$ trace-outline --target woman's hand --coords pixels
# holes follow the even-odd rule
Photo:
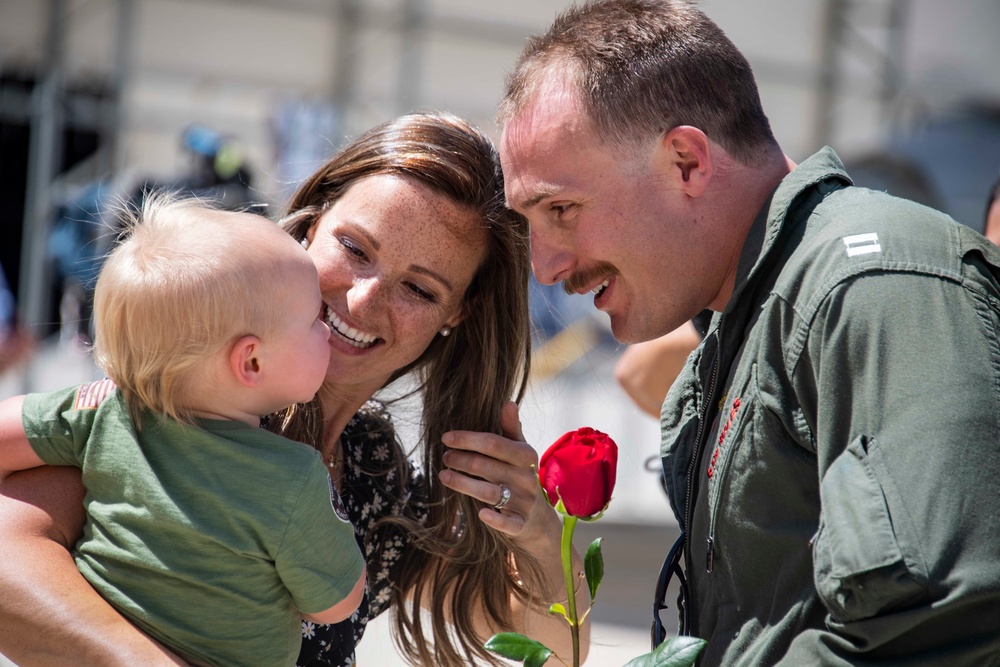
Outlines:
[[[532,551],[530,544],[539,541],[550,542],[554,537],[558,542],[560,531],[558,516],[542,495],[537,479],[538,453],[524,441],[516,403],[505,404],[501,417],[503,436],[493,434],[467,431],[453,431],[445,434],[441,440],[452,450],[444,454],[443,461],[448,468],[440,472],[440,480],[447,487],[484,502],[487,506],[480,510],[479,518],[491,528],[506,533]],[[500,510],[493,508],[502,500],[504,488],[509,489],[509,499]]]
[[[502,414],[503,435],[452,430],[441,438],[450,449],[444,456],[445,469],[439,473],[441,482],[449,488],[479,500],[488,505],[479,511],[479,518],[490,527],[507,534],[536,559],[542,568],[541,598],[550,601],[565,601],[565,587],[561,556],[562,523],[558,515],[543,495],[537,479],[538,454],[523,438],[516,403],[507,403]],[[517,630],[541,642],[560,655],[571,655],[571,635],[563,619],[547,613],[548,604],[524,607],[512,599],[512,618],[521,619],[522,625]],[[589,649],[590,623],[588,618],[580,625],[581,658],[585,659]],[[586,609],[589,604],[588,588],[584,584],[577,593],[577,609]],[[573,549],[573,569],[579,573],[583,568],[582,557]],[[502,499],[503,487],[511,490],[509,499],[499,511],[493,507]],[[484,640],[493,633],[483,621],[481,625]],[[547,664],[558,664],[554,656]],[[483,615],[477,609],[473,614]]]

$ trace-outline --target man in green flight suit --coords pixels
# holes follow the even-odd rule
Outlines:
[[[770,130],[748,62],[714,23],[686,2],[663,0],[602,0],[562,13],[546,34],[531,39],[511,76],[501,108],[501,151],[509,205],[530,219],[534,274],[543,285],[561,282],[569,293],[594,292],[594,305],[609,315],[615,337],[629,343],[660,337],[708,307],[716,313],[709,331],[667,396],[661,415],[663,466],[670,502],[686,538],[683,555],[690,592],[688,632],[709,641],[701,662],[712,665],[1000,665],[1000,252],[984,238],[933,210],[854,186],[837,157],[828,147],[797,165],[784,155]]]

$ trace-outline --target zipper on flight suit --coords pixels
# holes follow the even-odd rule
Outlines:
[[[692,529],[694,481],[704,435],[705,427],[716,384],[721,354],[721,327],[724,316],[720,316],[719,322],[714,333],[716,340],[716,348],[713,360],[709,382],[702,407],[694,450],[687,471],[686,507],[686,529],[689,533]],[[709,536],[706,566],[708,572],[712,572],[713,540]],[[685,563],[693,563],[691,540],[686,540]]]

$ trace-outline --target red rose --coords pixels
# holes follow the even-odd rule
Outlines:
[[[565,434],[552,444],[542,456],[539,463],[539,477],[541,485],[553,507],[560,498],[568,515],[578,517],[590,517],[604,510],[609,503],[615,483],[618,451],[616,443],[607,435],[587,426]]]

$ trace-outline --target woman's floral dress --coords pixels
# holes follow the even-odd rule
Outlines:
[[[420,477],[412,463],[406,464],[408,478],[400,483],[397,463],[403,452],[397,443],[389,415],[381,403],[371,400],[348,423],[341,437],[344,459],[344,475],[341,486],[341,498],[355,530],[356,539],[366,559],[368,577],[365,594],[358,609],[351,618],[335,625],[319,625],[303,620],[303,641],[297,665],[301,667],[340,667],[354,665],[354,650],[363,635],[367,622],[386,610],[389,604],[394,568],[409,547],[407,536],[399,527],[382,525],[375,533],[370,532],[377,521],[383,517],[405,515],[424,521],[427,515],[426,505],[421,494],[422,485]]]

